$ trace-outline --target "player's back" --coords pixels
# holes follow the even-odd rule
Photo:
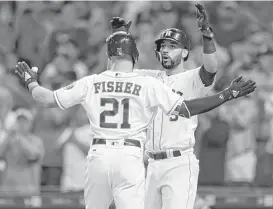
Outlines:
[[[90,88],[87,99],[82,104],[86,110],[90,121],[93,137],[99,138],[114,139],[132,138],[141,140],[144,140],[146,136],[146,130],[155,116],[157,110],[157,106],[163,106],[163,109],[171,109],[177,98],[168,88],[167,93],[172,95],[169,100],[164,94],[164,90],[161,89],[162,84],[155,79],[149,77],[141,76],[136,73],[124,73],[107,71],[97,75],[93,75],[92,88]],[[156,96],[156,89],[162,92],[160,96]]]

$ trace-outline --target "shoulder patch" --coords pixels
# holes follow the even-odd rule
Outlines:
[[[64,87],[64,90],[69,90],[73,88],[75,84],[75,82],[72,83]]]

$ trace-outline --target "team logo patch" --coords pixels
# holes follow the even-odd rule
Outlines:
[[[172,31],[168,31],[170,30],[166,31],[165,36],[170,37],[171,37]]]
[[[236,98],[240,92],[235,90],[232,90],[232,95]]]
[[[75,84],[75,82],[72,83],[64,87],[64,90],[68,90],[73,88]]]

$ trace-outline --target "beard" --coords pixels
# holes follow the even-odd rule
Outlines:
[[[168,69],[168,70],[173,68],[177,66],[181,63],[182,58],[182,54],[179,54],[174,57],[173,58],[168,55],[164,55],[164,57],[162,54],[162,62],[161,60],[162,66],[165,68],[163,69]]]
[[[173,60],[171,59],[167,60],[162,60],[162,65],[164,68],[165,69],[170,69],[174,68],[174,64],[175,64]]]

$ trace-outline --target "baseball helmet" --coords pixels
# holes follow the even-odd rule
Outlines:
[[[133,36],[129,33],[122,31],[118,31],[108,37],[106,41],[107,43],[107,54],[109,58],[109,59],[113,56],[121,56],[128,55],[132,57],[134,65],[137,60],[138,60],[139,54],[135,40]]]
[[[163,40],[168,40],[173,41],[179,44],[181,44],[181,47],[185,48],[188,50],[190,50],[190,43],[189,39],[185,33],[181,30],[174,28],[171,28],[167,29],[161,33],[159,39],[158,38],[155,42],[156,46],[155,53],[156,51],[156,55],[158,58],[158,54],[160,50],[161,44]],[[184,57],[185,62],[187,60],[188,56],[185,59]]]

